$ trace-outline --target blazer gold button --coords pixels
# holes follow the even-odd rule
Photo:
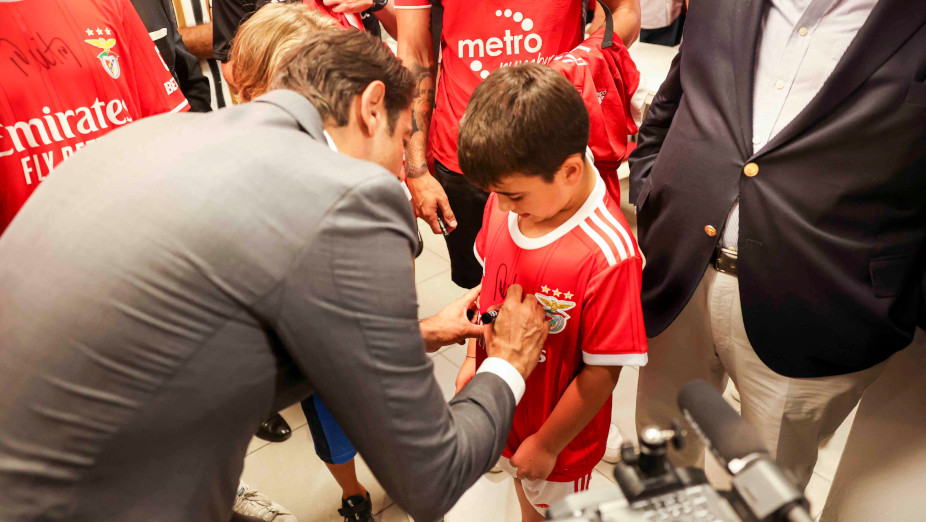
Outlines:
[[[743,170],[744,174],[748,177],[753,177],[757,175],[759,171],[759,168],[757,164],[753,162],[746,164]]]
[[[717,230],[712,226],[708,225],[703,228],[705,232],[708,236],[712,237],[716,236],[717,232]]]

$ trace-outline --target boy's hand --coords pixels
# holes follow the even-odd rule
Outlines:
[[[524,439],[515,453],[510,460],[511,465],[517,467],[517,478],[531,480],[546,480],[554,468],[558,454],[544,447],[538,436],[535,434]]]
[[[475,358],[467,356],[458,373],[455,383],[456,390],[454,394],[458,394],[468,382],[472,379],[475,374],[476,370]]]

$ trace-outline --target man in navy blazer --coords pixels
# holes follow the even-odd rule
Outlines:
[[[631,200],[637,207],[640,245],[647,261],[643,274],[642,300],[650,345],[651,363],[641,371],[637,424],[664,424],[678,413],[674,398],[681,384],[692,378],[706,378],[720,388],[730,376],[741,393],[743,415],[757,425],[773,455],[806,486],[816,461],[818,444],[834,432],[891,355],[911,343],[917,325],[924,326],[924,264],[926,245],[926,11],[922,3],[899,0],[700,0],[691,4],[680,51],[640,130],[639,146],[631,157]],[[682,455],[691,464],[698,460],[700,447],[694,446]]]

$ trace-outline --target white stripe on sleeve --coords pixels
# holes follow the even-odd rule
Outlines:
[[[604,255],[610,266],[616,265],[616,260],[610,247],[599,234],[592,229],[584,220],[579,226],[599,247]]]
[[[184,98],[183,102],[168,112],[173,113],[178,112],[185,107],[189,105],[187,100]]]
[[[582,359],[585,364],[597,366],[645,366],[648,361],[648,353],[618,354],[594,354],[582,351]]]
[[[616,232],[609,226],[604,223],[598,215],[593,213],[590,217],[593,222],[604,232],[615,246],[618,251],[618,256],[621,261],[626,260],[628,256],[624,245],[618,237]]]
[[[621,226],[614,216],[610,212],[605,205],[601,204],[599,208],[607,221],[611,223],[614,227],[621,235],[624,240],[629,252],[629,256],[635,255],[633,247],[633,243],[625,227]]]

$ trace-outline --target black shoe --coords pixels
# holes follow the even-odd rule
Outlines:
[[[275,413],[262,423],[256,434],[258,438],[271,442],[281,442],[285,441],[291,437],[292,431],[290,427],[283,417],[279,413]]]
[[[365,498],[358,495],[347,498],[342,500],[342,508],[338,510],[339,514],[344,517],[344,522],[374,522],[372,514],[372,501],[368,492]]]

